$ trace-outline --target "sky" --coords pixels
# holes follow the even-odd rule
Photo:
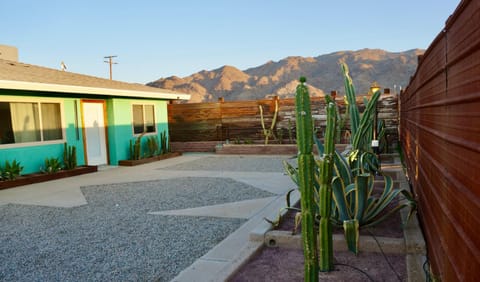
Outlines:
[[[351,0],[337,1],[307,0],[303,1],[283,0],[176,0],[172,1],[156,0],[41,0],[0,0],[0,45],[17,46],[20,62],[60,69],[60,62],[64,62],[68,71],[105,78],[109,78],[109,66],[105,61],[104,56],[114,55],[113,79],[144,84],[161,78],[172,76],[185,77],[202,70],[213,70],[229,64],[243,70],[261,65],[271,60],[278,61],[288,56],[314,57],[338,51],[368,48],[397,52],[418,48],[426,49],[443,28],[447,20],[461,0]]]

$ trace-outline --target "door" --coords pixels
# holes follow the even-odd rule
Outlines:
[[[104,105],[104,101],[87,102],[83,101],[83,115],[85,143],[86,148],[85,148],[87,163],[89,165],[102,165],[107,164],[107,146],[105,124]]]

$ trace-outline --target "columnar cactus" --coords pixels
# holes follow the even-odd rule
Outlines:
[[[298,183],[301,195],[302,234],[302,239],[305,261],[304,266],[305,276],[305,281],[318,281],[318,264],[317,243],[314,218],[316,211],[314,197],[315,192],[314,183],[314,171],[315,161],[312,153],[313,137],[313,126],[310,105],[310,100],[308,90],[305,84],[306,80],[304,77],[300,77],[300,83],[296,89],[295,103],[296,111],[296,125],[297,145],[299,153],[298,158]]]
[[[331,102],[327,104],[327,125],[325,135],[325,149],[323,159],[318,161],[320,170],[319,183],[319,211],[320,215],[319,236],[319,255],[320,271],[329,271],[333,269],[333,247],[331,215],[332,205],[332,178],[334,163],[335,145],[336,108],[334,103]]]
[[[68,146],[67,143],[64,143],[64,149],[63,158],[65,169],[70,170],[70,169],[74,169],[77,165],[76,147],[74,146]]]

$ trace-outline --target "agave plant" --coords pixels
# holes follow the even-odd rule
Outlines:
[[[371,227],[383,221],[402,208],[410,207],[409,217],[410,218],[416,208],[416,203],[412,194],[407,190],[394,188],[392,177],[383,175],[384,185],[380,195],[374,193],[374,173],[361,173],[355,176],[346,159],[337,151],[335,151],[332,184],[333,199],[331,215],[332,223],[337,226],[343,227],[346,240],[349,250],[356,254],[358,253],[359,231],[361,229]],[[291,178],[293,182],[298,183],[298,170],[287,162],[284,162],[285,171]],[[319,167],[320,161],[318,160],[324,153],[324,148],[322,143],[314,137],[319,154],[317,161],[316,176],[320,173]],[[400,195],[404,197],[405,201],[401,201],[392,208],[390,204],[396,199],[399,199]],[[318,176],[313,186],[319,190]],[[317,211],[316,219],[320,222],[320,215]]]
[[[364,173],[354,176],[346,161],[340,154],[336,154],[335,170],[336,175],[332,180],[332,184],[334,207],[332,214],[332,218],[333,224],[338,226],[343,227],[347,244],[350,251],[358,254],[359,230],[362,228],[367,228],[378,224],[401,209],[410,206],[409,219],[416,208],[416,203],[412,194],[408,191],[404,189],[395,189],[393,179],[387,175],[383,175],[383,179],[384,185],[380,195],[374,193],[374,173]],[[399,198],[402,194],[405,200],[401,201],[393,207],[390,205],[394,200]]]
[[[46,158],[44,162],[44,167],[42,168],[41,169],[42,172],[46,174],[53,174],[61,170],[62,166],[62,165],[58,158],[57,158],[51,157],[53,158]]]
[[[22,167],[19,161],[18,163],[15,159],[11,164],[7,159],[5,162],[5,164],[3,170],[1,170],[2,178],[2,179],[7,180],[14,180],[19,176],[21,175],[21,171],[23,170],[23,165]]]

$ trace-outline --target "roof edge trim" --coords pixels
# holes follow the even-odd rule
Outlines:
[[[192,97],[188,94],[176,93],[139,91],[133,90],[126,90],[107,88],[66,85],[20,81],[6,80],[0,80],[0,89],[18,90],[39,91],[84,94],[98,95],[115,96],[125,97],[148,98],[174,100],[188,100]]]

